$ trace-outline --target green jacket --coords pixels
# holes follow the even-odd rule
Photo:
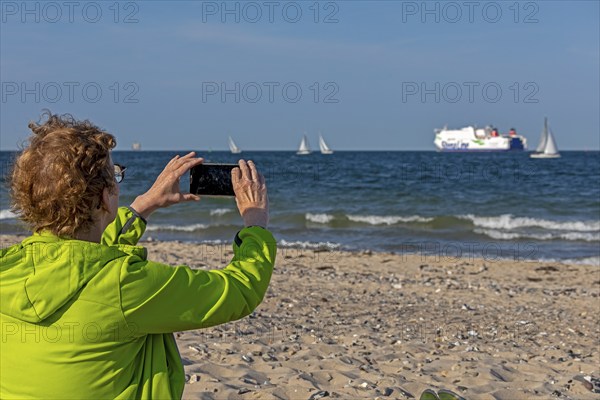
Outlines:
[[[250,314],[262,300],[268,287],[275,260],[276,250],[274,238],[267,230],[259,227],[244,228],[236,236],[233,246],[234,256],[230,264],[222,270],[193,270],[186,266],[174,267],[146,260],[146,248],[135,246],[145,229],[145,222],[127,208],[120,208],[117,217],[104,233],[101,244],[61,238],[47,233],[35,234],[19,244],[0,250],[0,318],[1,326],[0,359],[0,399],[23,398],[66,399],[72,398],[115,399],[180,399],[185,385],[183,365],[172,332],[209,327],[238,319]]]

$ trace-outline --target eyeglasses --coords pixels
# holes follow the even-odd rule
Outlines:
[[[123,180],[125,176],[125,172],[127,168],[127,167],[115,163],[114,166],[115,181],[120,184]]]

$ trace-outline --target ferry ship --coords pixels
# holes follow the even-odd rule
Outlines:
[[[491,126],[487,126],[484,128],[478,128],[474,126],[469,126],[459,129],[449,129],[445,127],[442,129],[436,129],[434,143],[439,152],[477,152],[524,151],[527,147],[527,141],[525,137],[517,134],[515,129],[511,129],[509,133],[505,135],[499,134],[497,129]]]

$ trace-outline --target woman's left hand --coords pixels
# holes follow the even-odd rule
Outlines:
[[[193,167],[202,163],[203,158],[195,158],[195,152],[191,152],[182,157],[178,155],[169,161],[152,186],[146,193],[137,197],[130,206],[146,219],[155,211],[159,208],[167,207],[181,202],[190,201],[200,201],[200,196],[189,193],[182,193],[180,189],[180,178]]]

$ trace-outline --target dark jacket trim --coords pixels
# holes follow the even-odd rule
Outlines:
[[[135,216],[130,217],[123,226],[120,232],[121,235],[127,232],[135,220],[136,218],[140,218],[144,223],[145,224],[147,224],[146,220],[136,211],[131,207],[129,206],[128,205],[127,209],[131,211],[134,215]]]
[[[130,227],[133,223],[137,217],[137,216],[133,215],[135,216],[130,217],[123,226],[120,232],[120,235],[122,235],[128,231]]]
[[[147,222],[145,218],[140,215],[137,211],[130,206],[125,207],[130,210],[135,216],[139,218],[147,225]]]
[[[235,244],[239,247],[241,247],[242,243],[242,239],[239,237],[239,233],[240,232],[236,233],[234,240]]]
[[[242,240],[239,236],[239,232],[241,232],[241,230],[236,233],[234,240],[235,243],[239,248],[242,244]],[[259,225],[252,225],[244,228],[258,227],[263,229],[267,229]]]

